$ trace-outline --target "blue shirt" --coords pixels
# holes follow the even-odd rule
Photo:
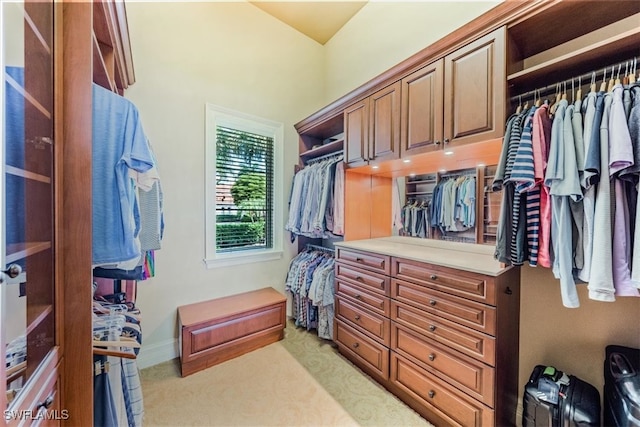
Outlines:
[[[128,172],[129,168],[142,173],[154,166],[153,156],[142,128],[137,108],[129,101],[114,93],[94,84],[93,89],[93,149],[92,153],[93,241],[93,265],[113,264],[133,259],[140,256],[139,244],[136,240],[140,224],[136,212],[135,188]]]

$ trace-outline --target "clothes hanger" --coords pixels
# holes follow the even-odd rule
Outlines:
[[[603,72],[603,79],[599,90],[600,92],[604,92],[606,89],[606,79],[607,69],[605,68]]]
[[[576,96],[574,99],[574,103],[575,102],[582,99],[582,91],[581,80],[581,76],[579,76],[578,79],[578,87],[577,91]],[[573,90],[573,78],[572,80],[572,92]]]
[[[555,101],[551,104],[550,108],[550,112],[551,114],[555,113],[556,109],[557,109],[558,103],[561,99],[561,87],[560,83],[556,83],[556,96]]]
[[[614,85],[620,85],[621,83],[620,76],[621,64],[619,64]]]
[[[540,91],[539,89],[536,89],[534,92],[535,105],[537,109],[538,108],[540,107],[542,103]]]
[[[516,109],[515,114],[520,114],[520,113],[522,109],[522,102],[521,95],[518,95],[519,100],[518,105]]]
[[[637,58],[634,58],[633,64],[631,67],[631,71],[629,77],[629,84],[635,84],[636,80],[636,76]]]
[[[595,93],[596,91],[596,74],[594,70],[592,73],[592,75],[590,87],[590,91],[591,93]]]
[[[615,84],[614,74],[615,70],[615,66],[612,66],[611,74],[609,80],[607,90],[607,92],[611,92],[612,91]]]

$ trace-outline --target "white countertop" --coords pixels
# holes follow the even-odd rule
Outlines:
[[[340,242],[335,242],[336,247],[366,251],[449,267],[492,276],[497,276],[510,267],[504,266],[494,258],[495,247],[493,246],[415,238],[409,237],[394,236],[388,237]]]

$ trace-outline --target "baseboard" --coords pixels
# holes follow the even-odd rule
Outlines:
[[[141,369],[155,365],[175,358],[179,356],[178,343],[177,339],[169,339],[162,342],[149,345],[143,344],[143,345],[137,357],[138,368]]]

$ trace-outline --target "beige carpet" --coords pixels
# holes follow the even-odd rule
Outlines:
[[[145,410],[144,426],[188,426],[424,426],[431,426],[416,413],[338,354],[330,342],[319,339],[314,333],[298,329],[289,322],[283,340],[187,377],[180,379],[178,359],[141,370]]]

